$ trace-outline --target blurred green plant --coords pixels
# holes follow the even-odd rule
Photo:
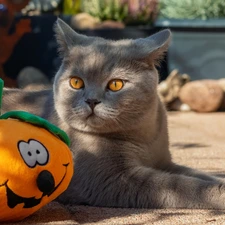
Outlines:
[[[78,13],[79,11],[80,13],[80,8],[81,0],[64,0],[63,3],[63,13],[66,15],[73,15]]]
[[[123,3],[122,5],[120,0],[82,0],[81,3],[81,11],[84,12],[88,13],[92,16],[96,17],[103,21],[105,20],[109,20],[122,21],[125,19],[128,13],[128,7],[126,7]]]
[[[224,18],[225,16],[225,1],[223,0],[160,0],[159,9],[160,13],[160,17],[164,18],[185,19],[202,19],[204,20],[212,18]]]
[[[158,9],[158,0],[81,0],[81,11],[88,13],[93,16],[98,18],[102,21],[107,20],[111,20],[123,22],[128,25],[147,24],[151,24],[155,19],[157,15]]]

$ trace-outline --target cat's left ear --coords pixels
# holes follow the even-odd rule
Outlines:
[[[148,61],[146,62],[148,63],[152,63],[157,64],[163,57],[169,46],[171,39],[171,32],[169,29],[165,29],[151,36],[146,38],[142,38],[134,40],[135,48],[139,50],[136,51],[136,57],[142,60]]]
[[[77,45],[85,45],[89,44],[92,40],[93,39],[92,37],[88,37],[84,35],[80,34],[76,32],[67,24],[62,20],[59,18],[58,18],[55,24],[54,30],[56,35],[56,39],[59,46],[59,52],[62,57],[63,57],[68,53],[71,48]]]

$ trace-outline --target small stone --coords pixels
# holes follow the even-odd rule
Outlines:
[[[176,99],[168,105],[167,109],[173,111],[178,111],[187,112],[191,111],[191,110],[190,106],[186,104],[181,102],[179,98]]]
[[[197,81],[193,81],[186,84],[181,88],[179,95],[180,101],[190,106],[191,109],[198,112],[213,112],[217,111],[220,107],[223,99],[223,91],[219,84],[218,85],[218,81],[212,80],[201,80]]]

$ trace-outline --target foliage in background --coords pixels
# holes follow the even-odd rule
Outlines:
[[[160,6],[159,4],[160,12],[160,17],[166,18],[183,19],[202,19],[204,20],[212,18],[221,18],[225,17],[225,1],[223,0],[160,0]]]
[[[125,22],[128,24],[151,24],[156,18],[158,14],[158,0],[125,0],[122,2],[128,6],[128,14]]]
[[[73,15],[79,12],[80,10],[80,6],[81,0],[64,0],[63,3],[63,13],[66,15]]]
[[[125,7],[123,4],[122,5],[120,0],[82,0],[81,3],[81,11],[84,12],[88,13],[92,16],[96,17],[103,21],[106,20],[112,20],[119,21],[123,21],[127,15],[128,11],[128,7]]]
[[[81,11],[84,12],[88,13],[93,16],[98,18],[103,21],[106,20],[111,20],[123,22],[126,24],[151,24],[156,17],[158,9],[158,0],[82,0],[81,3]]]

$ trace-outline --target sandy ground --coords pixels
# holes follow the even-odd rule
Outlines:
[[[218,176],[225,177],[225,113],[211,113],[207,114],[187,113],[170,112],[168,116],[169,125],[170,141],[172,155],[175,162],[205,171]],[[52,202],[25,220],[19,223],[23,225],[28,224],[85,224],[111,224],[120,225],[127,224],[131,225],[156,224],[208,224],[225,224],[225,210],[197,210],[175,209],[152,210],[144,209],[140,210],[136,209],[115,209],[78,206],[68,209],[57,203]]]

